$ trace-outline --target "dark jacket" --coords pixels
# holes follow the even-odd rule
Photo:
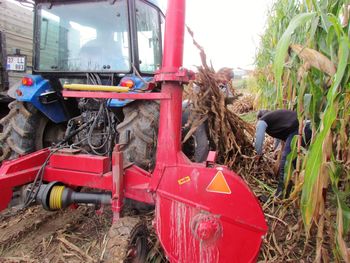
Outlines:
[[[262,154],[262,147],[265,135],[265,132],[272,137],[280,140],[285,141],[291,133],[297,132],[299,127],[299,123],[297,118],[297,114],[295,111],[287,110],[274,110],[276,111],[271,111],[263,115],[259,120],[257,124],[256,135],[256,140],[255,147],[258,154]]]

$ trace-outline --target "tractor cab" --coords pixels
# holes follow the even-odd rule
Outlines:
[[[34,29],[35,39],[34,43],[35,55],[33,72],[49,78],[54,77],[85,77],[87,73],[96,73],[102,76],[117,74],[121,75],[131,73],[137,70],[142,75],[151,75],[160,68],[162,57],[162,36],[161,29],[163,21],[163,16],[161,10],[151,2],[139,0],[122,0],[110,1],[36,1],[35,8],[35,25]]]

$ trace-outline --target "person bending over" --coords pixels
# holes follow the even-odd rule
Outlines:
[[[263,146],[265,135],[265,133],[276,139],[286,142],[285,143],[280,163],[279,173],[278,184],[277,190],[275,194],[276,197],[281,197],[283,192],[284,184],[284,175],[286,160],[288,155],[291,151],[291,142],[294,136],[298,134],[299,127],[299,123],[297,118],[297,114],[295,111],[287,110],[282,109],[273,111],[262,110],[258,112],[257,118],[255,147],[257,154],[258,158],[260,159],[263,153]],[[310,122],[307,122],[305,126],[304,132],[306,140],[305,138],[303,141],[304,146],[311,140],[311,135]]]

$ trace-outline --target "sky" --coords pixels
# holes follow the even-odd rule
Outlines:
[[[204,49],[207,55],[216,70],[222,67],[226,67],[250,69],[254,68],[254,58],[259,44],[260,38],[264,31],[268,11],[274,0],[217,0],[213,1],[205,0],[186,0],[186,24],[191,28],[195,35],[195,38]],[[201,65],[199,54],[197,50],[193,45],[189,33],[185,37],[184,66],[190,69],[194,65]]]

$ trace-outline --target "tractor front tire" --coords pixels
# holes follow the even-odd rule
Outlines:
[[[109,263],[145,263],[147,259],[149,248],[148,244],[149,232],[146,225],[143,223],[139,217],[130,217],[126,216],[118,219],[111,227],[108,234],[108,238],[106,246],[106,252],[104,255],[104,262]]]
[[[136,101],[123,108],[124,120],[116,127],[119,135],[119,144],[123,144],[123,153],[126,160],[146,170],[150,170],[154,168],[155,163],[159,114],[159,103],[152,101]]]
[[[10,113],[0,120],[0,148],[1,146],[0,155],[0,162],[1,162],[7,159],[14,159],[21,155],[27,154],[51,145],[54,142],[56,142],[63,138],[65,130],[64,125],[58,125],[54,124],[46,117],[42,114],[31,104],[15,101],[9,104]]]

